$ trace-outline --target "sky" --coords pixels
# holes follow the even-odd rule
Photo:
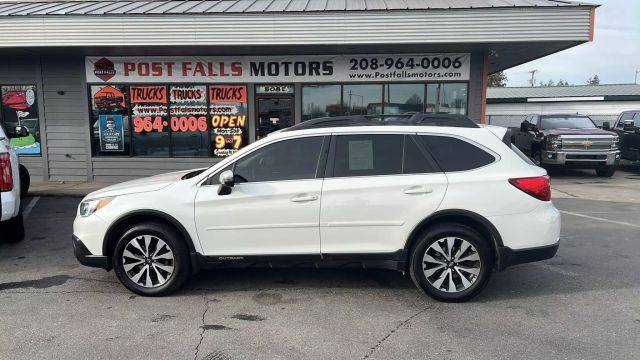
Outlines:
[[[529,86],[530,70],[539,70],[536,74],[536,82],[541,81],[546,84],[550,79],[557,83],[561,78],[573,85],[585,85],[588,79],[597,74],[601,84],[616,84],[633,83],[636,70],[640,70],[640,0],[592,0],[588,2],[602,4],[596,11],[596,25],[594,42],[586,43],[510,69],[505,72],[508,78],[508,86]],[[640,84],[640,72],[637,79]]]

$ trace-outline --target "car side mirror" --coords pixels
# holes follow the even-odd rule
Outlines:
[[[602,128],[604,130],[611,130],[611,127],[610,122],[607,121],[603,123]]]
[[[218,191],[218,195],[226,195],[230,194],[234,185],[234,175],[232,170],[228,170],[224,171],[220,174],[219,179],[220,185]]]
[[[16,126],[12,134],[12,137],[16,138],[20,138],[29,136],[29,132],[26,126]]]
[[[636,128],[633,120],[625,120],[623,124],[623,130],[627,132],[634,132]]]

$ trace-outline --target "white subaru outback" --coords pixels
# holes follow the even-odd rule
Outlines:
[[[385,268],[409,273],[417,286],[432,297],[445,301],[463,301],[479,293],[486,285],[493,270],[501,270],[511,265],[552,258],[559,246],[560,215],[550,200],[549,180],[544,169],[535,166],[512,146],[506,128],[480,127],[464,116],[416,114],[410,117],[377,119],[360,116],[314,119],[271,135],[254,143],[207,169],[171,173],[114,185],[88,195],[80,204],[74,226],[75,255],[82,264],[114,270],[120,281],[134,293],[152,296],[168,294],[182,286],[191,275],[203,268],[266,266],[335,266],[352,265]]]

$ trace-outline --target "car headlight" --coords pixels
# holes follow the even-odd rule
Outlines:
[[[562,139],[557,135],[548,135],[546,141],[546,149],[549,150],[556,150],[560,148],[562,143]]]
[[[83,217],[87,217],[93,214],[102,208],[108,205],[115,197],[106,197],[102,198],[82,201],[79,207],[79,214]]]
[[[617,150],[619,145],[619,138],[618,136],[614,136],[612,140],[611,150]]]

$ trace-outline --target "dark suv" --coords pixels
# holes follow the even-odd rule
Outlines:
[[[621,158],[627,160],[636,162],[640,161],[640,110],[636,110],[634,111],[626,111],[620,114],[613,129],[619,135],[620,142]]]

